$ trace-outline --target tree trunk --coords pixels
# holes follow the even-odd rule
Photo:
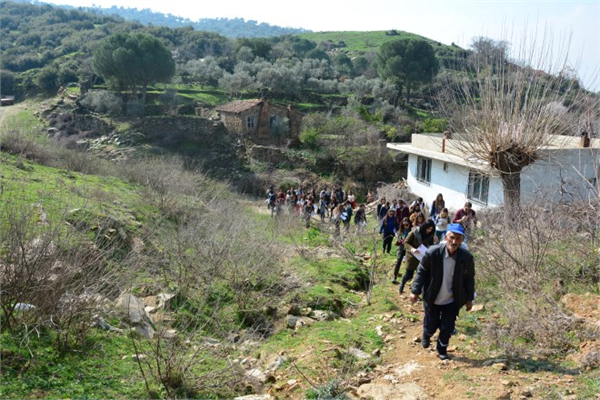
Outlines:
[[[516,173],[501,173],[501,177],[503,186],[504,201],[504,205],[506,209],[506,215],[509,216],[514,214],[520,207],[520,172]]]
[[[406,97],[406,101],[407,107],[410,103],[411,91],[411,85],[409,81],[406,86],[406,91],[407,95]]]

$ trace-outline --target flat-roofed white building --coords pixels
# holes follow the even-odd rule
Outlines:
[[[413,134],[411,144],[388,143],[387,148],[408,154],[407,180],[408,190],[421,197],[430,205],[438,193],[442,193],[448,208],[453,211],[462,208],[466,201],[470,201],[475,209],[502,206],[504,201],[502,180],[498,171],[492,168],[484,161],[469,153],[469,134],[453,134],[451,139],[446,139],[443,134]],[[538,159],[521,171],[521,201],[550,201],[556,203],[566,203],[576,200],[584,200],[598,197],[598,181],[600,177],[600,139],[592,138],[585,144],[583,138],[553,135],[548,145],[538,150]]]

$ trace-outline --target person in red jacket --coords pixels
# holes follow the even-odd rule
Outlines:
[[[452,218],[452,223],[457,223],[462,225],[464,229],[465,233],[467,237],[471,234],[472,230],[477,226],[477,221],[476,212],[472,208],[472,202],[466,202],[463,208],[457,211],[453,219]]]

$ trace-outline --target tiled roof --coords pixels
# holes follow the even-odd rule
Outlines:
[[[250,109],[262,103],[262,100],[258,99],[252,100],[238,100],[216,107],[215,110],[220,112],[239,113]]]

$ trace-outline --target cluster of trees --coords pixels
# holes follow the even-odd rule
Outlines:
[[[391,77],[399,92],[405,85],[409,99],[414,85],[430,82],[438,68],[430,68],[429,78],[423,79],[426,74],[416,78],[403,72],[401,78],[382,71],[375,53],[351,54],[332,50],[329,43],[318,43],[292,35],[264,38],[240,38],[232,40],[215,33],[198,31],[189,26],[175,29],[156,26],[145,26],[136,22],[127,22],[119,17],[85,12],[80,9],[65,9],[48,5],[4,2],[0,25],[2,32],[2,91],[23,94],[38,91],[53,94],[59,87],[74,83],[87,88],[104,80],[115,87],[135,89],[118,73],[108,72],[106,62],[102,68],[99,59],[107,60],[107,48],[118,46],[115,41],[124,41],[124,35],[140,39],[142,35],[151,37],[166,49],[159,58],[171,56],[176,69],[155,79],[146,77],[147,83],[139,83],[142,95],[148,84],[167,81],[175,75],[183,82],[223,87],[232,97],[246,90],[270,90],[273,95],[296,99],[305,90],[319,94],[338,94],[357,89],[359,97],[369,96],[378,87],[390,85],[383,82]],[[113,68],[119,69],[126,65],[132,70],[140,70],[136,63],[127,63],[116,59]],[[436,59],[434,53],[425,41],[416,41],[434,57],[426,62],[425,68]],[[403,56],[405,61],[420,54],[414,52]]]

